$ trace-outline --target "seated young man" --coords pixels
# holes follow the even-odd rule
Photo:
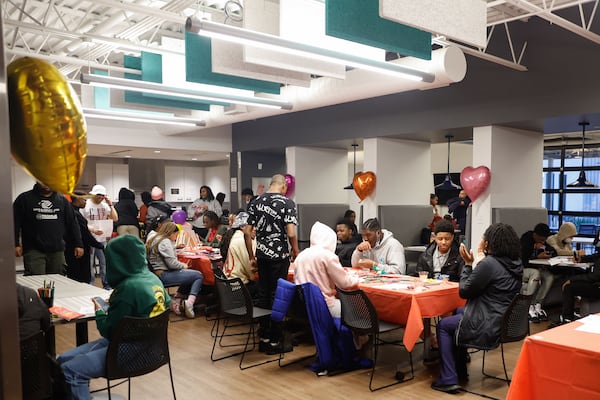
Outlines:
[[[335,254],[338,255],[341,266],[351,266],[351,258],[354,250],[360,241],[360,240],[356,235],[354,223],[350,220],[345,218],[337,222],[336,228],[337,240],[337,244],[335,250]]]
[[[535,295],[529,310],[529,319],[533,322],[548,321],[547,313],[542,309],[541,305],[549,291],[553,282],[548,279],[542,280],[542,285],[538,291],[541,274],[552,274],[546,269],[529,263],[535,259],[548,259],[557,255],[556,250],[545,241],[550,235],[550,229],[548,225],[544,223],[538,223],[534,229],[523,234],[520,239],[521,247],[521,257],[524,268],[523,273],[523,286],[521,292],[525,295]]]
[[[395,238],[392,232],[382,228],[377,218],[373,218],[364,222],[362,231],[363,241],[357,246],[352,255],[352,266],[364,268],[369,268],[383,273],[398,274],[406,274],[406,263],[403,245]]]
[[[449,280],[459,282],[461,272],[464,265],[464,260],[460,257],[458,244],[454,239],[454,227],[451,222],[445,220],[437,222],[434,226],[434,240],[420,256],[417,265],[417,271],[429,271],[429,278],[433,278],[436,273],[448,275]]]

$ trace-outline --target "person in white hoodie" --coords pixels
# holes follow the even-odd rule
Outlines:
[[[338,257],[335,253],[337,238],[335,231],[329,227],[317,221],[311,228],[310,241],[310,247],[300,252],[294,262],[294,271],[295,283],[298,285],[309,282],[313,283],[319,287],[324,297],[332,317],[337,318],[341,318],[341,305],[339,299],[336,298],[336,286],[342,289],[348,289],[358,284],[358,277],[348,274],[341,265]]]
[[[352,267],[370,268],[378,272],[394,274],[406,274],[406,265],[403,245],[399,241],[393,237],[393,233],[382,228],[379,222],[375,217],[364,222],[362,230],[363,241],[357,246],[352,255]]]

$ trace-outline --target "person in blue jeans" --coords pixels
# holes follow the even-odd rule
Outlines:
[[[169,308],[171,301],[160,280],[148,270],[146,260],[146,253],[144,245],[139,238],[132,235],[122,235],[110,241],[105,251],[107,264],[107,280],[114,289],[108,301],[109,307],[105,312],[95,300],[94,305],[96,317],[96,324],[102,338],[72,349],[60,355],[57,359],[63,370],[70,393],[70,398],[77,400],[89,400],[91,397],[89,389],[89,380],[104,376],[106,367],[105,363],[107,349],[114,331],[120,320],[126,316],[141,317],[151,317],[161,314]]]
[[[458,309],[455,315],[444,318],[437,325],[437,335],[441,361],[439,377],[431,385],[432,389],[453,394],[460,392],[459,379],[467,379],[466,358],[466,348],[489,349],[497,347],[499,343],[503,316],[513,300],[521,289],[523,269],[520,257],[520,241],[511,225],[496,223],[487,228],[479,245],[476,256],[466,250],[465,245],[460,245],[460,253],[466,264],[462,271],[459,286],[459,295],[467,301],[464,309]]]
[[[161,225],[156,233],[151,232],[146,243],[147,258],[151,268],[154,272],[166,286],[178,285],[178,290],[172,303],[172,309],[177,315],[181,315],[181,306],[187,318],[194,318],[194,304],[201,289],[204,277],[202,273],[196,270],[188,269],[188,265],[179,261],[176,256],[174,244],[177,238],[179,231],[175,223],[168,221]]]

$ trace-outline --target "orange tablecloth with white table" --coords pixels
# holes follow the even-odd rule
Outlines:
[[[369,282],[358,285],[367,294],[377,311],[379,319],[390,322],[400,324],[405,326],[403,342],[408,351],[412,350],[424,329],[423,318],[431,318],[448,313],[465,304],[465,300],[460,298],[458,294],[458,283],[452,282],[441,282],[414,289],[390,289],[393,285],[382,283],[374,283]]]
[[[600,399],[600,334],[580,331],[575,329],[583,324],[577,321],[572,323],[538,333],[525,339],[512,379],[507,398],[511,400],[562,399]]]

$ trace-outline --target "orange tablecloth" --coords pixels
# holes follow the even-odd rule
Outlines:
[[[458,283],[449,282],[427,287],[424,291],[412,290],[395,290],[386,289],[386,284],[376,283],[361,283],[360,288],[366,293],[376,309],[381,320],[404,325],[405,329],[403,342],[408,351],[412,350],[424,329],[423,318],[429,318],[441,315],[452,311],[459,307],[464,306],[465,300],[460,298],[458,294]]]
[[[400,324],[405,326],[403,342],[409,352],[411,352],[424,329],[423,318],[430,318],[442,315],[463,306],[466,301],[458,296],[458,283],[450,282],[428,286],[424,291],[410,290],[386,289],[386,283],[362,283],[358,286],[366,293],[376,309],[380,320]],[[288,272],[288,280],[294,283],[294,270],[292,265]]]
[[[203,285],[207,285],[211,286],[215,284],[214,271],[213,273],[211,259],[204,255],[178,254],[177,257],[181,262],[185,263],[189,263],[189,268],[200,271],[204,276]]]
[[[574,322],[526,338],[523,345],[513,376],[507,397],[508,400],[565,399],[600,399],[600,335],[593,333],[583,332],[575,330],[582,323]]]

